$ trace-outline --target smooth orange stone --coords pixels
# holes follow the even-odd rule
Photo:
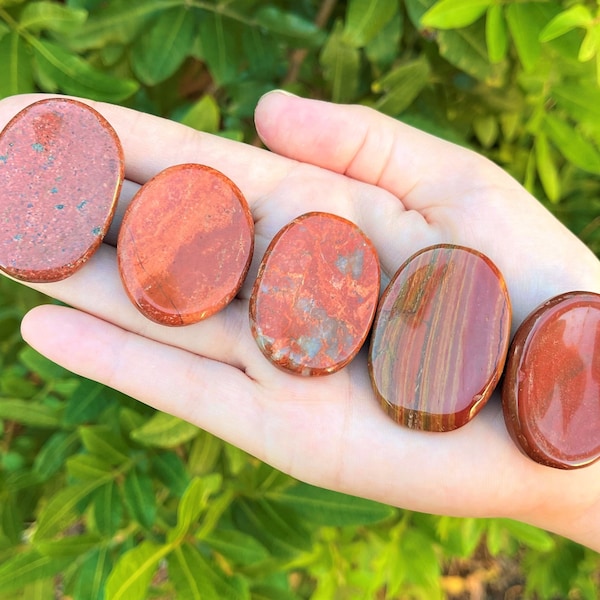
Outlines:
[[[503,387],[503,407],[508,430],[520,449],[538,463],[557,468],[570,469],[586,466],[600,458],[600,295],[589,292],[570,292],[550,299],[529,315],[517,331],[509,352]]]
[[[235,184],[222,173],[207,166],[195,164],[183,164],[166,169],[149,181],[139,190],[125,213],[118,240],[118,262],[123,284],[131,300],[144,315],[157,323],[173,326],[188,325],[209,317],[225,307],[237,294],[247,273],[251,261],[254,241],[254,226],[252,216],[245,198]]]
[[[380,284],[380,270],[376,250],[364,233],[353,223],[334,214],[313,212],[300,216],[285,227],[276,235],[266,252],[261,264],[250,302],[250,319],[253,335],[263,354],[277,366],[295,374],[310,376],[326,375],[341,369],[351,361],[364,343],[375,313]]]
[[[401,266],[383,294],[373,328],[369,358],[369,369],[374,391],[385,411],[396,421],[410,428],[431,431],[448,431],[463,426],[479,412],[491,395],[501,375],[509,343],[511,320],[511,306],[504,279],[494,264],[481,253],[464,247],[449,245],[436,245],[416,253]]]
[[[112,127],[99,113],[81,102],[63,98],[52,98],[37,102],[25,108],[11,120],[0,134],[0,269],[16,279],[32,282],[49,282],[61,280],[75,273],[99,247],[112,219],[123,180],[124,167],[121,145]]]

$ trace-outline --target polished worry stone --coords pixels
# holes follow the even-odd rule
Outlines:
[[[438,245],[426,248],[412,256],[400,267],[383,294],[373,328],[369,357],[369,370],[374,391],[385,411],[396,421],[410,428],[431,431],[449,431],[464,425],[477,414],[489,398],[501,375],[509,343],[511,320],[511,305],[504,280],[497,268],[488,258],[474,250],[454,245]]]
[[[503,407],[508,430],[520,449],[534,460],[548,466],[565,469],[582,467],[600,459],[600,295],[589,292],[569,292],[550,299],[530,314],[519,328],[510,349],[503,385]]]
[[[365,340],[375,313],[380,283],[380,270],[376,250],[364,233],[353,223],[334,214],[314,212],[302,215],[283,228],[273,239],[261,263],[250,301],[250,319],[253,335],[260,349],[275,365],[292,373],[308,376],[315,376],[333,373],[348,364],[357,353]]]
[[[16,279],[32,282],[48,282],[61,280],[75,273],[99,247],[112,219],[123,179],[123,154],[121,145],[112,127],[100,114],[83,103],[65,98],[51,98],[29,105],[11,120],[0,134],[0,269]]]
[[[141,187],[125,213],[117,244],[118,263],[124,287],[134,305],[148,318],[158,323],[173,326],[189,325],[211,316],[226,306],[237,294],[245,278],[251,261],[254,242],[254,224],[248,204],[238,187],[222,173],[205,165],[193,164],[181,164],[165,169]]]

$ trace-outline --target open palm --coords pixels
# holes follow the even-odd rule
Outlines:
[[[258,265],[269,242],[279,229],[300,214],[315,210],[335,213],[354,221],[371,239],[379,252],[385,284],[405,259],[422,247],[441,242],[470,246],[488,255],[504,274],[511,294],[515,328],[536,305],[559,292],[580,289],[600,291],[600,264],[589,251],[508,175],[480,156],[413,129],[361,106],[345,107],[273,93],[262,99],[256,113],[257,128],[271,152],[190,130],[178,124],[110,105],[94,105],[114,126],[124,145],[127,177],[118,211],[120,215],[138,187],[167,166],[192,161],[218,168],[236,182],[250,203],[256,225],[255,258],[242,292],[225,310],[200,324],[170,329],[145,320],[131,305],[122,288],[117,269],[114,243],[120,220],[118,215],[106,243],[84,268],[64,282],[34,286],[76,308],[45,306],[30,311],[23,323],[24,338],[39,351],[73,371],[102,382],[155,407],[197,424],[291,475],[314,484],[421,511],[459,515],[513,517],[554,530],[595,547],[600,533],[600,463],[579,471],[562,472],[537,465],[519,453],[506,432],[498,398],[494,396],[480,415],[463,428],[444,434],[418,432],[397,426],[380,409],[371,390],[364,351],[346,368],[332,376],[309,379],[286,374],[270,364],[255,345],[248,322],[248,300]],[[0,102],[0,126],[36,97],[13,97]]]

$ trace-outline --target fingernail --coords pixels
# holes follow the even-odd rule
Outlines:
[[[297,98],[298,96],[286,90],[278,88],[265,93],[260,99],[261,100],[266,97],[273,94],[280,94],[288,97],[292,97]]]

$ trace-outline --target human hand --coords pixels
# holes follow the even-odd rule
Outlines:
[[[295,477],[311,483],[419,511],[466,516],[502,516],[522,520],[560,533],[600,551],[600,462],[584,469],[565,472],[540,466],[521,454],[507,434],[497,394],[470,424],[446,434],[413,431],[394,424],[379,407],[371,389],[364,350],[346,369],[326,377],[303,379],[272,367],[255,344],[248,323],[248,301],[260,259],[275,233],[295,217],[310,210],[332,212],[354,221],[371,239],[378,250],[386,282],[411,253],[434,243],[452,243],[472,247],[491,257],[504,275],[511,295],[515,328],[536,305],[557,293],[572,290],[600,291],[600,262],[514,180],[484,158],[362,107],[334,105],[275,93],[264,97],[255,111],[258,131],[273,153],[187,129],[181,125],[114,106],[93,104],[114,126],[124,145],[127,177],[114,226],[101,249],[84,268],[65,281],[32,286],[75,307],[42,306],[31,311],[21,324],[24,337],[33,347],[70,370],[113,387],[159,409],[188,420]],[[198,324],[182,328],[166,328],[146,320],[128,301],[118,275],[114,245],[122,213],[138,187],[168,165],[200,162],[221,170],[238,185],[250,203],[256,225],[255,258],[241,293],[224,311]],[[36,97],[8,98],[0,103],[0,127]]]

